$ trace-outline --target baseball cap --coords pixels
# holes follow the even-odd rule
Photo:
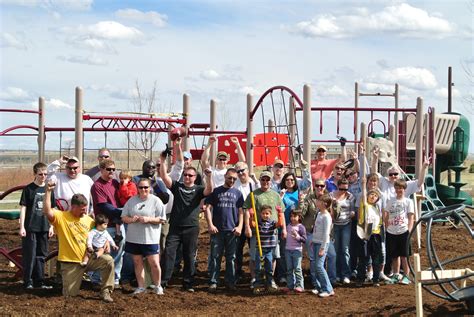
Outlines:
[[[267,177],[271,179],[272,177],[272,173],[268,171],[264,171],[260,174],[259,179],[262,179],[263,177]]]
[[[319,178],[315,180],[314,184],[317,185],[325,185],[325,180],[323,178]]]
[[[284,166],[284,162],[282,160],[278,159],[276,159],[273,164],[274,167],[275,165],[280,164],[283,168]]]
[[[68,163],[71,162],[80,162],[78,158],[75,156],[71,156],[73,157],[69,157],[67,161]]]
[[[186,151],[184,151],[183,154],[184,159],[192,159],[192,154],[190,152]]]
[[[326,146],[323,145],[319,145],[316,150],[317,151],[321,149],[327,152],[327,150]]]
[[[224,151],[220,151],[218,152],[216,157],[225,156],[228,160],[229,158],[230,157],[228,153]]]

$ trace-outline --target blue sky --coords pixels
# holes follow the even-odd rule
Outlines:
[[[0,108],[34,109],[39,95],[47,99],[46,126],[74,126],[74,90],[76,86],[84,87],[86,111],[132,111],[135,82],[139,82],[144,92],[149,91],[156,81],[159,111],[181,112],[182,93],[191,95],[192,122],[209,122],[209,99],[217,99],[221,113],[217,118],[225,129],[244,130],[247,93],[253,93],[255,102],[265,90],[274,85],[287,85],[302,98],[302,86],[308,83],[313,89],[313,106],[354,106],[354,82],[359,82],[363,92],[393,92],[395,82],[400,84],[400,107],[414,107],[417,97],[424,97],[425,105],[435,107],[437,112],[447,111],[447,67],[453,66],[455,84],[453,101],[454,109],[473,119],[473,105],[465,100],[472,98],[473,87],[463,68],[474,69],[472,26],[474,7],[471,1],[198,1],[0,0],[1,28],[1,57]],[[0,148],[19,149],[34,148],[33,138],[0,137]],[[37,124],[34,116],[1,115],[0,131],[14,124]],[[360,106],[392,106],[394,100],[362,98]],[[102,134],[86,136],[86,148],[103,146]],[[313,138],[334,138],[335,132],[326,128],[322,136],[315,125]],[[58,134],[50,134],[47,139],[47,148],[58,148]],[[123,146],[123,137],[115,137],[108,141],[110,146]],[[474,152],[474,138],[471,131],[470,152]],[[328,116],[328,126],[334,121]]]

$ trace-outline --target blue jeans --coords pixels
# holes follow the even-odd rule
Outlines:
[[[120,248],[116,251],[111,248],[110,254],[114,261],[114,274],[115,284],[118,284],[121,276],[121,272],[122,268],[124,251],[125,241],[125,232],[123,223],[120,227],[123,239],[117,246]],[[91,281],[94,283],[100,283],[101,278],[99,271],[95,271],[91,276]],[[113,239],[114,238],[116,231],[115,227],[108,227],[107,230]]]
[[[305,245],[306,247],[307,253],[310,263],[310,274],[312,286],[315,288],[317,286],[315,269],[314,256],[312,240],[312,233],[307,232]]]
[[[337,278],[342,279],[351,277],[350,259],[350,254],[349,250],[351,234],[351,223],[344,225],[334,225],[334,240],[336,255],[336,272]]]
[[[336,255],[334,243],[335,242],[331,241],[328,248],[327,253],[327,272],[330,280],[333,285],[335,284],[337,276],[336,275]]]
[[[298,250],[285,250],[285,255],[287,271],[287,286],[289,289],[293,289],[297,287],[304,289],[304,282],[301,263],[302,263],[302,251]]]
[[[315,261],[315,269],[317,280],[318,285],[317,287],[319,291],[324,292],[331,293],[333,290],[333,288],[330,281],[327,273],[324,267],[325,259],[327,254],[327,250],[325,250],[325,252],[323,256],[319,256],[319,251],[321,247],[321,244],[317,243],[316,242],[313,246],[314,255]]]
[[[237,238],[232,232],[226,231],[228,232],[219,232],[215,234],[211,235],[210,256],[210,264],[209,268],[210,274],[210,279],[209,284],[217,284],[219,276],[222,257],[225,253],[226,260],[225,279],[225,283],[228,285],[235,285],[235,262],[237,243]]]
[[[265,286],[271,286],[271,283],[273,279],[273,268],[272,270],[273,254],[274,248],[262,248],[262,254],[264,263],[265,277],[265,282],[266,282]],[[261,270],[261,263],[260,258],[258,252],[257,252],[254,259],[255,263],[256,285],[259,286],[263,284]]]

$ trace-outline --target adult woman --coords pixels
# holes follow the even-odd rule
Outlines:
[[[351,273],[349,262],[350,258],[349,248],[351,235],[351,220],[355,215],[355,209],[354,205],[355,201],[354,195],[348,192],[349,182],[345,179],[340,179],[337,183],[337,190],[331,194],[335,202],[333,210],[334,228],[334,240],[336,255],[336,275],[338,280],[345,284],[349,284]]]
[[[284,214],[285,216],[285,223],[288,224],[290,223],[290,215],[291,211],[297,207],[299,195],[297,180],[295,174],[291,172],[285,173],[280,184],[281,188],[280,195],[283,201],[285,208]],[[286,240],[280,238],[280,259],[277,260],[277,278],[282,282],[286,282],[286,268],[287,270],[285,255],[284,257],[285,251]]]
[[[125,252],[132,254],[138,286],[133,293],[135,295],[145,292],[143,258],[145,256],[151,268],[152,280],[155,286],[154,292],[159,295],[163,295],[163,289],[161,286],[161,270],[159,258],[160,247],[159,247],[161,224],[166,223],[166,217],[164,205],[159,198],[151,194],[151,187],[150,180],[146,178],[141,178],[138,183],[138,195],[132,197],[125,205],[122,212],[122,218],[123,222],[128,224],[126,239]]]

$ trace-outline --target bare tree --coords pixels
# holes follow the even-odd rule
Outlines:
[[[143,91],[138,80],[135,81],[135,93],[132,100],[133,104],[133,111],[143,117],[153,117],[155,113],[160,112],[161,108],[157,104],[157,85],[155,81],[151,90],[148,92]],[[128,140],[130,147],[136,151],[139,155],[145,159],[151,159],[153,148],[159,138],[151,132],[144,131],[142,132],[135,132],[128,134]]]
[[[471,89],[468,89],[469,93],[463,97],[463,101],[465,110],[471,114],[474,114],[474,96],[473,92],[474,86],[474,69],[473,71],[474,64],[474,60],[470,59],[471,60],[461,60],[461,65],[463,69],[468,80],[468,84]]]

